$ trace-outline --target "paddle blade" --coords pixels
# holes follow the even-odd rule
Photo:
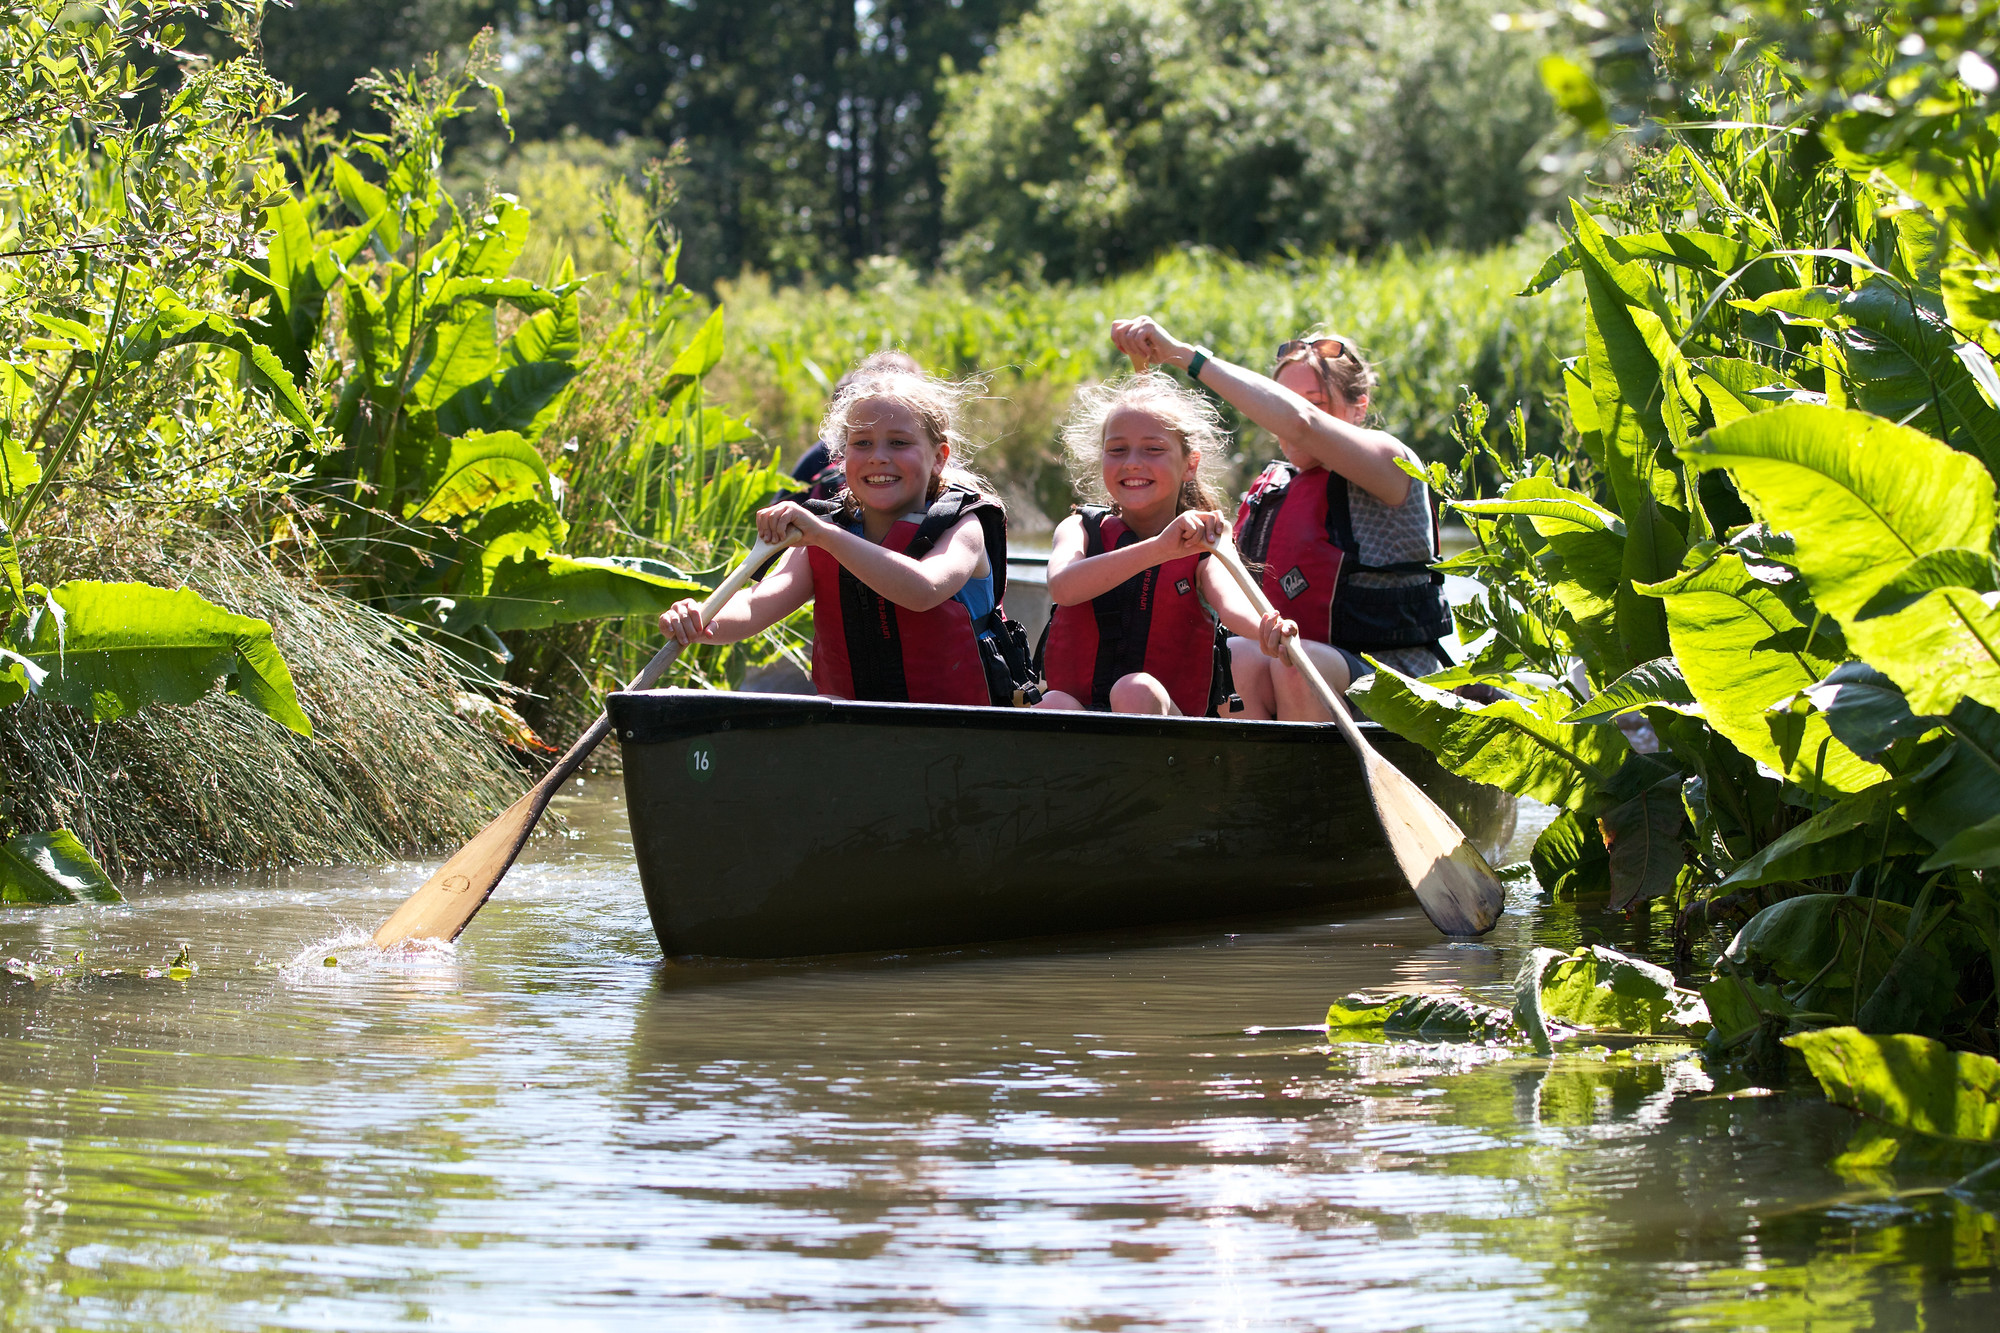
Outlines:
[[[1411,779],[1371,750],[1365,762],[1375,808],[1389,843],[1425,914],[1442,933],[1455,936],[1477,936],[1490,931],[1504,908],[1504,890],[1486,861],[1455,823]]]
[[[518,855],[551,796],[546,784],[538,784],[490,823],[456,853],[395,911],[373,936],[375,946],[386,949],[410,939],[454,940],[485,903]]]

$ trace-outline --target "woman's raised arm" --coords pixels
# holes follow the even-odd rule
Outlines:
[[[1332,471],[1339,473],[1386,505],[1399,506],[1408,499],[1411,478],[1396,465],[1398,457],[1416,461],[1415,453],[1389,433],[1361,427],[1323,410],[1271,378],[1211,355],[1204,361],[1197,379],[1280,440],[1304,451]],[[1113,340],[1119,351],[1136,359],[1188,369],[1197,349],[1176,339],[1154,319],[1144,316],[1113,322]]]

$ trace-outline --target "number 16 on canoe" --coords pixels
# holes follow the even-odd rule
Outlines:
[[[540,781],[457,852],[380,927],[372,939],[377,948],[388,948],[410,939],[455,940],[493,892],[518,855],[553,795],[580,767],[611,729],[608,714],[602,714]],[[702,624],[709,623],[778,548],[759,540],[740,564],[721,582],[700,609]],[[680,654],[681,645],[669,641],[626,688],[630,690],[648,690]],[[707,755],[700,756],[706,773]]]

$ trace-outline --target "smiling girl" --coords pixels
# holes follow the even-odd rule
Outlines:
[[[685,599],[660,616],[661,631],[682,644],[735,642],[761,632],[812,600],[814,626],[812,678],[819,693],[843,699],[975,705],[993,702],[978,637],[997,611],[995,560],[989,556],[989,540],[1004,560],[1004,519],[999,501],[951,461],[966,445],[956,422],[965,387],[908,371],[889,369],[862,374],[834,398],[819,436],[833,443],[846,488],[826,513],[799,503],[781,502],[757,512],[758,535],[770,543],[795,542],[750,594],[736,599],[703,630],[697,601]]]
[[[1372,670],[1360,656],[1365,653],[1409,675],[1438,671],[1452,622],[1433,563],[1438,559],[1436,519],[1428,489],[1401,468],[1419,461],[1415,452],[1391,434],[1367,425],[1376,374],[1347,336],[1314,331],[1280,345],[1270,377],[1235,365],[1177,339],[1149,317],[1114,322],[1112,335],[1119,350],[1140,360],[1179,366],[1274,436],[1285,458],[1259,475],[1237,519],[1236,537],[1246,559],[1262,565],[1262,587],[1275,608],[1300,625],[1302,645],[1322,676],[1340,692]],[[1243,718],[1324,721],[1328,715],[1301,674],[1250,639],[1232,640],[1235,687],[1245,703]]]
[[[1041,660],[1048,691],[1039,707],[1201,716],[1214,712],[1218,690],[1216,621],[1279,652],[1282,622],[1274,615],[1263,625],[1243,594],[1207,557],[1226,532],[1221,496],[1205,472],[1218,466],[1226,440],[1213,407],[1152,371],[1081,391],[1062,436],[1077,489],[1108,503],[1084,506],[1055,529],[1047,587],[1054,607]]]

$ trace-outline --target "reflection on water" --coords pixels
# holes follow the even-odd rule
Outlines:
[[[1347,990],[1456,984],[1498,1000],[1527,936],[1519,911],[1486,944],[1443,943],[1412,906],[1222,934],[1177,932],[807,964],[663,965],[649,931],[610,783],[569,806],[579,836],[545,845],[517,870],[460,948],[385,959],[365,947],[366,932],[424,873],[417,864],[144,885],[127,908],[0,912],[0,954],[65,973],[0,976],[0,1209],[5,1209],[0,1319],[7,1327],[630,1327],[778,1325],[900,1327],[951,1322],[1086,1328],[1941,1328],[1989,1322],[1999,1244],[1992,1217],[1922,1188],[1953,1179],[1956,1163],[1887,1150],[1817,1097],[1736,1095],[1681,1048],[1532,1060],[1485,1047],[1326,1043],[1306,1026]],[[1635,944],[1624,921],[1523,903],[1558,938]],[[185,981],[157,975],[184,941],[200,970]]]

